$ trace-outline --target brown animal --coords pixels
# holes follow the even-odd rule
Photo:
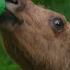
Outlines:
[[[14,3],[8,2],[7,3],[7,9],[16,16],[14,19],[12,17],[10,20],[11,14],[8,19],[8,17],[6,14],[7,18],[5,17],[4,18],[5,18],[5,22],[4,22],[0,21],[2,22],[0,25],[1,31],[4,39],[5,47],[4,47],[7,52],[16,63],[19,64],[22,69],[23,70],[70,70],[70,25],[69,23],[64,16],[60,14],[55,12],[48,9],[45,9],[41,7],[36,5],[30,0],[18,0],[15,5],[14,0],[11,1]],[[4,19],[3,20],[4,21]]]

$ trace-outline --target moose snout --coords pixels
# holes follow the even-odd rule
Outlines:
[[[6,0],[6,2],[17,4],[18,4],[18,0]]]

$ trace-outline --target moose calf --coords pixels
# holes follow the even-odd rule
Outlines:
[[[4,16],[3,15],[0,19],[1,24],[0,22],[0,28],[4,41],[5,46],[4,47],[7,52],[10,56],[22,69],[23,70],[70,70],[70,25],[69,23],[64,16],[60,14],[55,12],[48,9],[45,9],[41,7],[36,5],[30,0],[7,0],[6,4],[7,10],[7,11]]]

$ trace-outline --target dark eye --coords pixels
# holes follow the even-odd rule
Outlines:
[[[54,30],[55,29],[57,31],[62,31],[64,27],[65,23],[64,22],[61,18],[57,17],[53,18],[51,23]]]
[[[18,0],[6,0],[6,1],[11,3],[18,4]]]

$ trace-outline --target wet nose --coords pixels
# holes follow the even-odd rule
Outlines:
[[[18,4],[18,1],[16,0],[6,0],[6,1],[11,3]]]

